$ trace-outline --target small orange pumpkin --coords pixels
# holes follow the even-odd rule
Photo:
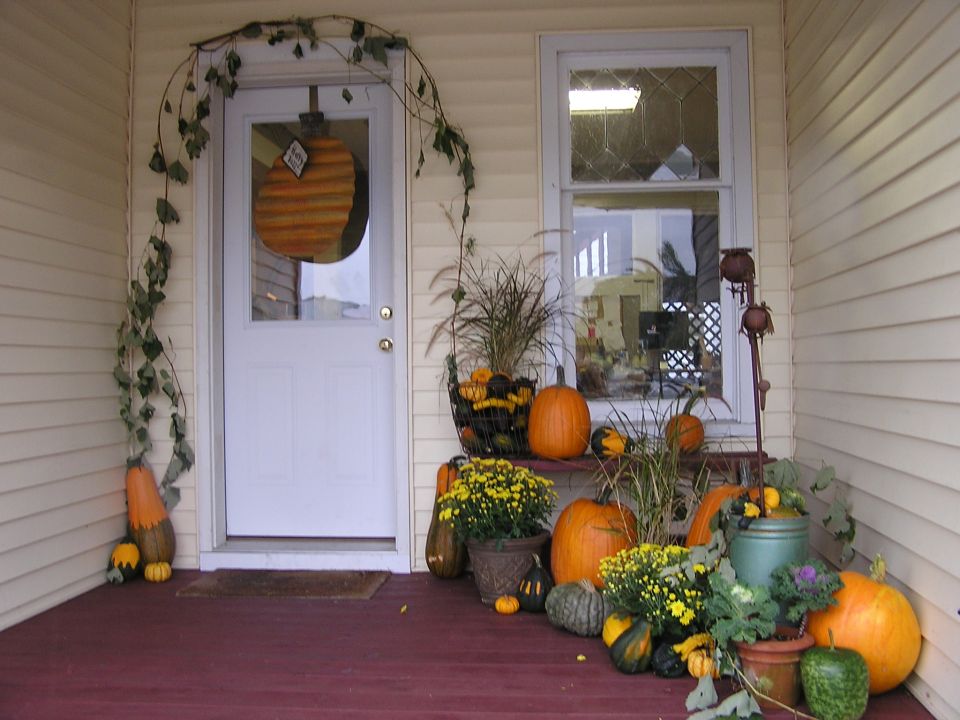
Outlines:
[[[172,563],[175,554],[176,545],[173,527],[156,485],[153,473],[148,467],[140,465],[128,469],[125,479],[128,511],[128,533],[140,550],[141,558],[144,565],[161,562]]]
[[[609,493],[602,493],[598,499],[580,498],[567,505],[560,514],[555,524],[551,546],[551,571],[557,585],[587,578],[598,588],[604,586],[599,574],[600,561],[604,558],[611,556],[635,543],[637,538],[636,517],[629,508],[608,500]]]
[[[678,447],[681,453],[693,453],[704,443],[705,435],[703,423],[698,417],[688,414],[679,414],[671,417],[667,422],[665,428],[665,435],[669,444]]]
[[[563,368],[557,367],[557,383],[544,389],[534,397],[530,410],[528,425],[528,438],[531,451],[542,458],[553,459],[567,459],[583,455],[589,444],[591,433],[591,423],[589,409],[583,396],[574,388],[566,386]]]
[[[495,609],[498,614],[510,615],[516,613],[521,608],[517,597],[510,595],[500,595],[495,602]]]
[[[836,646],[855,650],[862,655],[868,666],[870,694],[883,693],[899,685],[912,671],[918,659],[921,646],[921,632],[918,620],[908,600],[900,591],[884,582],[886,564],[879,554],[871,565],[869,577],[853,570],[839,573],[844,585],[834,596],[838,604],[808,616],[808,631],[814,636],[817,646],[830,647],[829,631],[832,631]]]

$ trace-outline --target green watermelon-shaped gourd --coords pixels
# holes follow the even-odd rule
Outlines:
[[[819,720],[858,720],[865,713],[869,695],[869,677],[867,665],[862,655],[854,649],[835,648],[831,630],[830,635],[830,647],[815,647],[806,651],[801,659],[801,678],[805,698],[810,709]]]

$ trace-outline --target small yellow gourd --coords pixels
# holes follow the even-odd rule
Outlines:
[[[508,595],[501,595],[496,599],[494,607],[497,613],[507,615],[515,614],[520,608],[519,600],[516,596]]]
[[[706,650],[698,649],[691,652],[687,659],[687,666],[689,674],[698,679],[711,675],[715,678],[719,676],[715,661]]]
[[[144,568],[144,578],[150,582],[164,582],[170,579],[172,575],[172,570],[169,562],[156,562],[147,564]]]
[[[781,499],[779,491],[775,488],[770,486],[764,486],[764,499],[765,507],[768,512],[779,507],[781,503]]]

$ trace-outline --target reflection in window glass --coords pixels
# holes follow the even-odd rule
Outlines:
[[[720,176],[718,127],[717,74],[714,66],[582,69],[571,71],[569,96],[571,145],[571,177],[574,182],[712,180]]]
[[[253,210],[251,241],[251,299],[253,320],[307,320],[336,321],[371,318],[370,258],[368,212],[369,121],[360,119],[326,121],[319,137],[305,136],[299,122],[256,123],[251,127],[251,206]],[[299,179],[282,163],[281,156],[295,138],[309,150],[309,161]]]
[[[718,220],[718,194],[714,192],[677,192],[652,194],[629,193],[574,196],[574,270],[577,319],[575,324],[578,389],[588,398],[619,398],[636,399],[678,396],[685,384],[705,385],[713,395],[722,389]]]

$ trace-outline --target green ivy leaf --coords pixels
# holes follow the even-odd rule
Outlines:
[[[824,466],[818,471],[810,488],[814,494],[827,488],[836,478],[835,468],[832,466]]]
[[[122,366],[118,365],[114,367],[113,375],[118,384],[122,387],[129,387],[132,382],[132,378]]]
[[[350,61],[356,64],[358,64],[362,61],[363,57],[363,52],[362,48],[358,45],[353,47],[351,52]]]
[[[364,37],[366,30],[365,23],[359,20],[354,20],[352,26],[350,36],[351,41],[358,42]]]
[[[218,71],[215,66],[211,65],[208,69],[204,76],[204,80],[208,82],[217,82],[220,76]]]
[[[197,121],[201,121],[210,115],[210,108],[211,100],[209,94],[198,100],[195,111]],[[199,122],[196,129],[199,129]]]
[[[363,41],[363,49],[365,53],[370,55],[378,62],[385,66],[388,64],[388,60],[386,51],[387,39],[382,37],[365,37]]]
[[[461,217],[463,221],[466,221],[470,214],[471,208],[469,203],[465,198],[463,206]]]
[[[160,487],[161,497],[167,510],[172,511],[180,501],[180,489],[168,483]],[[171,483],[175,480],[177,476],[173,476],[169,482]],[[170,469],[168,465],[167,475],[165,477],[170,474]]]
[[[304,53],[300,42],[297,42],[294,47],[293,51],[293,55],[298,59],[303,59]]]
[[[149,422],[152,417],[154,416],[156,408],[149,401],[145,401],[140,407],[138,415],[146,422]]]
[[[686,702],[686,708],[688,712],[695,710],[699,710],[710,706],[717,702],[718,698],[712,677],[709,674],[700,678],[696,687],[687,697]]]
[[[184,87],[187,92],[194,92],[196,91],[196,87],[192,80],[189,80]]]
[[[474,167],[469,155],[465,155],[461,163],[458,172],[458,176],[462,176],[464,179],[464,187],[467,192],[475,188]]]
[[[167,173],[171,180],[183,185],[187,183],[189,179],[189,173],[185,166],[178,160],[176,160],[167,168]]]
[[[165,112],[169,114],[172,114],[172,107],[170,102],[168,99],[164,101],[164,105],[163,107]]]
[[[237,72],[241,66],[242,62],[241,57],[235,52],[237,51],[231,49],[225,57],[225,63],[228,73],[232,76],[236,75]]]
[[[343,98],[348,104],[352,102],[353,98],[352,94],[348,88],[343,88],[341,94]]]
[[[177,223],[180,221],[180,217],[172,205],[164,198],[157,198],[156,203],[156,211],[158,219],[162,224]]]
[[[451,296],[455,304],[458,304],[465,298],[466,294],[465,290],[462,286],[458,286],[453,292]]]
[[[240,29],[240,33],[244,38],[253,39],[259,37],[262,33],[262,28],[259,22],[250,22]]]
[[[148,167],[153,171],[157,173],[164,173],[166,170],[166,164],[162,154],[160,153],[159,144],[155,144],[153,153],[149,162]]]
[[[170,401],[172,405],[177,405],[179,401],[179,397],[172,382],[167,381],[162,384],[161,389],[163,393],[167,396]]]
[[[426,89],[426,82],[423,76],[421,74],[417,88],[417,95],[421,98],[423,97]]]

